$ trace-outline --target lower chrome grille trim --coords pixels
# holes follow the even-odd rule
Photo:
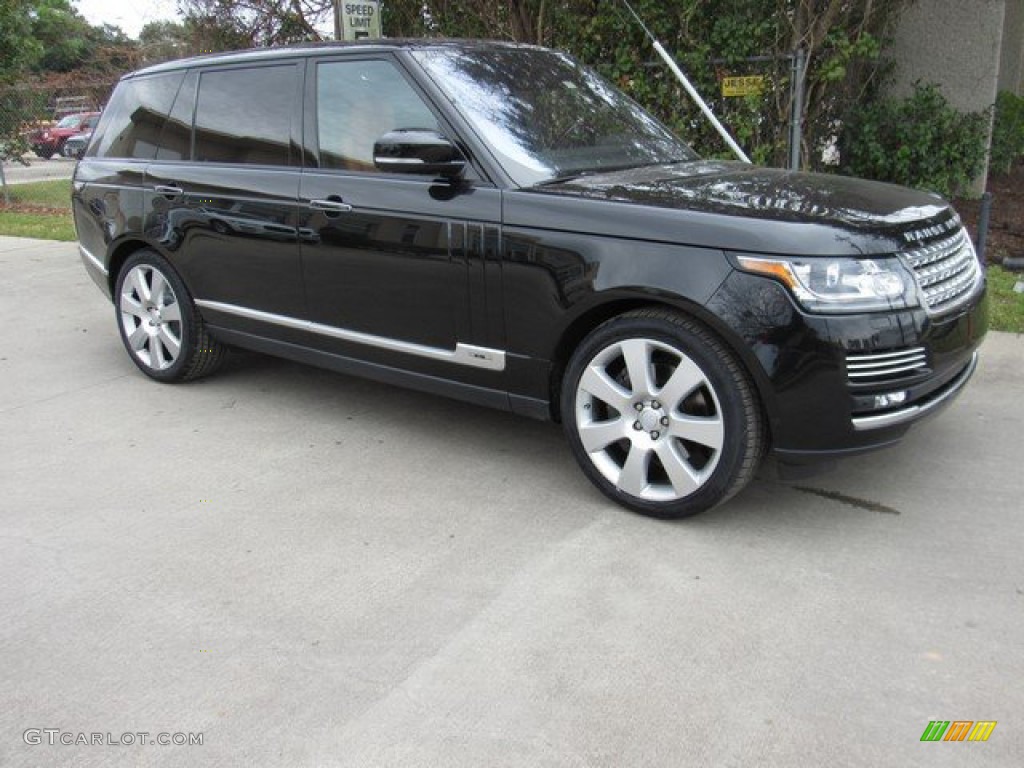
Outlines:
[[[863,384],[881,382],[903,374],[922,373],[926,372],[928,364],[927,353],[924,347],[915,347],[909,349],[883,353],[847,355],[847,373],[850,383]]]
[[[899,410],[873,416],[851,417],[852,425],[856,431],[865,431],[898,425],[922,418],[931,412],[946,404],[958,395],[975,371],[978,363],[978,353],[974,352],[969,363],[961,373],[941,390],[937,395],[926,401]]]

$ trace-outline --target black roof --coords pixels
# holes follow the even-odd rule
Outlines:
[[[429,49],[450,48],[466,50],[493,49],[539,49],[535,46],[499,40],[434,38],[386,38],[373,40],[312,42],[288,46],[246,49],[237,51],[208,54],[160,63],[126,74],[126,78],[214,63],[223,64],[266,61],[297,56],[320,56],[336,52],[356,49],[366,52],[392,51],[402,49]]]

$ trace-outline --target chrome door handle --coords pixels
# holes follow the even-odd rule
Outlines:
[[[319,210],[334,212],[349,212],[353,210],[353,206],[340,200],[335,200],[325,199],[323,200],[313,200],[309,202],[310,207]]]
[[[154,191],[158,194],[170,197],[180,196],[185,192],[182,188],[174,186],[162,185],[156,185]]]

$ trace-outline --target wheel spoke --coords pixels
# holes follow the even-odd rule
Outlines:
[[[700,417],[676,414],[671,414],[670,419],[669,434],[674,437],[696,443],[711,448],[716,451],[721,450],[724,440],[724,430],[721,418],[717,416],[707,417]]]
[[[159,370],[165,367],[163,350],[163,346],[160,340],[159,336],[151,336],[149,342],[150,364],[152,368]]]
[[[151,298],[153,304],[159,308],[164,304],[164,296],[167,285],[166,281],[162,274],[153,268],[150,273]]]
[[[180,351],[180,340],[171,333],[166,325],[160,325],[158,333],[159,340],[167,351],[172,361],[176,359]]]
[[[650,458],[650,450],[631,445],[626,461],[623,466],[616,485],[622,490],[634,496],[641,497],[648,484],[648,470]]]
[[[175,301],[172,301],[160,310],[161,316],[165,322],[181,322],[181,312],[179,304]]]
[[[580,438],[584,448],[589,453],[594,453],[602,450],[609,445],[622,439],[626,436],[626,420],[621,416],[611,420],[580,425],[579,430]]]
[[[140,323],[130,335],[128,338],[128,343],[131,349],[136,352],[143,350],[146,345],[149,335],[146,331],[144,324]]]
[[[658,394],[663,403],[670,409],[675,409],[679,403],[698,387],[705,383],[705,376],[699,367],[688,357],[683,356],[680,360],[676,368],[665,385]]]
[[[648,395],[652,393],[653,386],[652,377],[652,369],[649,342],[645,339],[630,339],[621,343],[620,347],[631,382],[633,395]]]
[[[672,441],[662,441],[657,444],[655,450],[672,486],[674,493],[681,498],[690,494],[699,488],[703,481],[686,459],[679,452],[679,447]]]
[[[130,294],[123,293],[120,300],[119,305],[122,312],[129,314],[137,318],[141,321],[146,321],[148,317],[140,302],[136,301]]]
[[[130,282],[136,293],[140,301],[144,304],[151,300],[151,291],[145,280],[143,271],[139,266],[131,271]]]
[[[580,389],[610,406],[620,413],[625,413],[629,405],[630,393],[614,382],[604,369],[598,365],[592,364],[585,371],[580,381]]]

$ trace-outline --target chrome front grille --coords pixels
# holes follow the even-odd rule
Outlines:
[[[849,354],[846,359],[848,380],[852,384],[872,384],[904,378],[928,371],[927,354],[924,347],[916,347],[892,352],[865,354]]]
[[[961,228],[956,233],[944,239],[905,251],[904,256],[913,270],[926,308],[934,314],[954,309],[967,299],[979,278],[980,268],[974,249],[965,229]]]

